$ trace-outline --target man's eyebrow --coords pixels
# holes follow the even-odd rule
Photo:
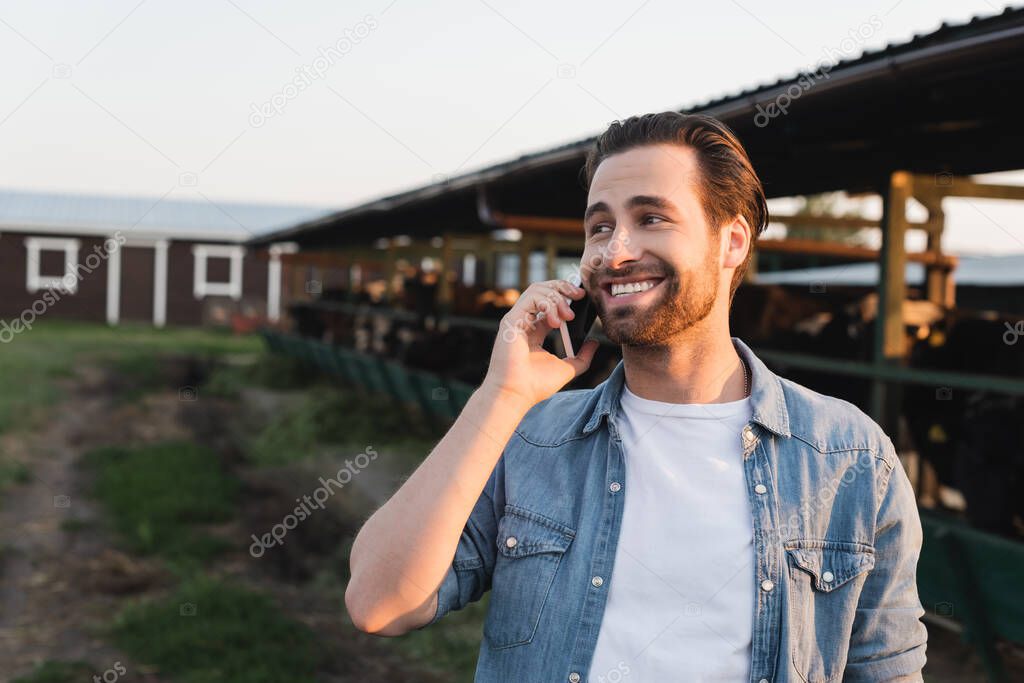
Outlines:
[[[637,195],[630,198],[627,202],[627,207],[631,209],[642,207],[648,207],[670,212],[678,212],[677,207],[669,200],[663,197],[654,195]],[[595,214],[601,212],[609,212],[610,208],[605,202],[600,201],[593,204],[586,209],[584,216],[584,222],[591,218]]]
[[[628,208],[650,207],[665,211],[676,211],[677,209],[673,203],[667,199],[659,196],[647,195],[637,195],[629,199],[627,203]]]
[[[604,202],[596,202],[588,207],[585,212],[584,217],[584,221],[588,220],[591,216],[597,213],[601,212],[605,212],[609,211],[608,205]]]

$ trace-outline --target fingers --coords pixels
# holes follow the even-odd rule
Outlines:
[[[523,302],[524,308],[533,322],[546,321],[549,329],[557,328],[563,320],[572,320],[575,316],[565,298],[570,294],[579,297],[569,283],[555,280],[531,284],[520,298]]]
[[[539,298],[536,299],[536,307],[534,312],[544,314],[535,316],[534,319],[538,321],[545,320],[550,328],[558,328],[563,320],[571,320],[576,316],[571,310],[570,306],[560,294],[554,290],[541,290]]]
[[[565,280],[550,280],[538,284],[549,286],[560,292],[565,296],[571,299],[575,300],[583,297],[586,293],[582,287],[578,287]]]
[[[504,326],[516,333],[524,332],[532,344],[540,344],[549,331],[558,327],[565,321],[571,320],[575,317],[568,300],[579,299],[587,294],[583,289],[563,280],[549,280],[529,285],[503,320]]]

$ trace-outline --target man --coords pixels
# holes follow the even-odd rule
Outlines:
[[[582,267],[586,292],[560,280],[531,284],[504,318],[486,377],[448,433],[395,495],[368,520],[353,544],[346,604],[355,625],[366,632],[395,636],[425,626],[491,591],[475,680],[485,682],[750,681],[754,682],[921,681],[927,638],[915,581],[922,531],[911,487],[887,435],[852,404],[811,391],[772,373],[728,328],[728,308],[768,217],[762,187],[740,143],[724,125],[711,118],[667,112],[615,122],[596,142],[585,165],[588,188]],[[591,296],[608,338],[622,347],[623,359],[606,381],[594,389],[555,393],[589,366],[597,343],[589,340],[575,359],[560,359],[542,349],[543,338],[573,314],[565,301]]]

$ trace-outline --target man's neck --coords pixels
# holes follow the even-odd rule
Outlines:
[[[622,347],[626,386],[633,393],[642,398],[669,403],[719,403],[740,400],[746,396],[744,366],[732,343],[727,326],[722,330],[710,331],[690,329],[688,334],[668,345],[653,347]]]

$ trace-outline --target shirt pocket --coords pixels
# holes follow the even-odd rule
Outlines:
[[[789,576],[789,600],[788,613],[791,638],[790,647],[793,667],[805,683],[824,683],[842,678],[849,650],[849,643],[860,593],[869,571],[875,566],[874,547],[863,543],[814,540],[792,540],[785,544]]]
[[[506,514],[499,520],[496,541],[498,550],[493,573],[490,601],[484,627],[484,635],[491,649],[509,648],[531,642],[536,632],[557,571],[563,556],[574,538],[575,530],[533,512],[512,506],[506,506]]]

